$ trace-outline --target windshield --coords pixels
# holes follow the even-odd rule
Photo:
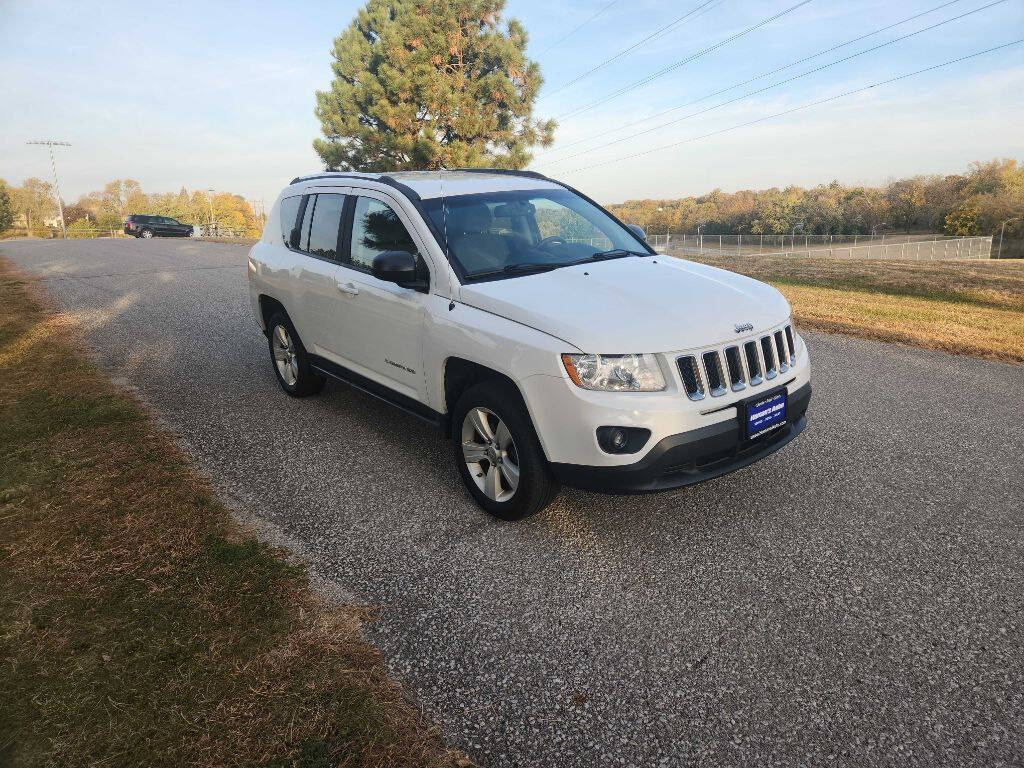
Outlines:
[[[530,273],[583,262],[597,258],[613,258],[631,255],[650,255],[646,245],[600,208],[566,189],[544,189],[494,192],[433,199],[423,203],[437,231],[446,234],[448,251],[467,279]]]

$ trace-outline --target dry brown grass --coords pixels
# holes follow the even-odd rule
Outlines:
[[[775,284],[793,304],[794,318],[803,327],[841,333],[1010,362],[1024,362],[1024,261],[981,261],[931,262],[819,259],[803,257],[745,256],[741,258],[705,257],[700,261]]]
[[[77,331],[66,318],[44,311],[31,286],[0,261],[0,766],[138,765],[153,766],[271,765],[278,766],[449,766],[469,763],[446,747],[399,688],[389,680],[377,652],[361,636],[362,609],[327,607],[312,597],[304,570],[239,528],[167,434],[156,427],[139,404],[114,387],[80,352]]]

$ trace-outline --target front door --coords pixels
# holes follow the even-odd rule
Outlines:
[[[427,294],[375,278],[371,273],[373,258],[384,251],[404,250],[417,254],[424,252],[410,233],[414,228],[409,226],[402,208],[382,193],[370,190],[353,190],[347,251],[337,272],[338,288],[345,297],[345,312],[338,318],[344,326],[346,364],[356,372],[420,402],[425,402],[425,381],[423,373],[423,339]]]

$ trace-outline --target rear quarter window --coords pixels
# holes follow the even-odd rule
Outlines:
[[[290,246],[290,239],[292,231],[297,225],[297,217],[301,201],[301,196],[283,198],[280,204],[280,222],[282,242],[286,246]]]

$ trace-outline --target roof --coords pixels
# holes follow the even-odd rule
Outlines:
[[[400,185],[412,191],[421,199],[427,199],[485,192],[525,189],[560,188],[561,185],[536,172],[498,169],[458,169],[438,171],[405,171],[389,173],[371,173],[350,171],[342,172],[325,172],[294,178],[291,183],[295,184],[323,179],[333,179],[358,178],[376,181],[393,186]]]

